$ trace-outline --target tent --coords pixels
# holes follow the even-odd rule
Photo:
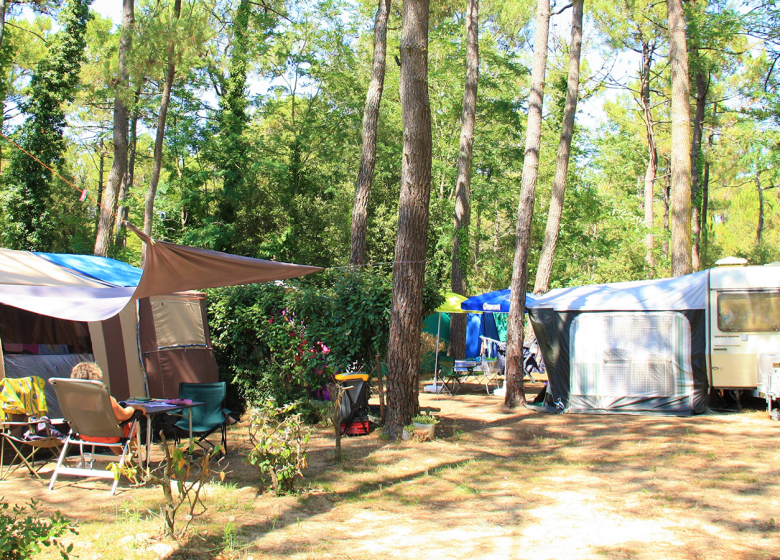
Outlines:
[[[508,313],[510,305],[511,289],[505,289],[490,292],[468,298],[461,306],[463,310],[499,313]],[[526,306],[536,298],[531,294],[526,292]]]
[[[445,302],[434,311],[438,314],[436,341],[434,356],[434,384],[425,386],[425,391],[437,393],[441,391],[441,387],[438,383],[438,363],[439,347],[441,336],[441,330],[442,314],[462,313],[466,312],[461,309],[461,303],[468,298],[450,291],[444,294]]]
[[[68,376],[73,365],[81,361],[94,359],[101,367],[113,395],[120,399],[141,395],[164,398],[177,397],[179,381],[216,381],[217,372],[208,331],[204,295],[192,289],[289,279],[314,272],[321,268],[259,260],[152,240],[130,226],[147,242],[147,261],[143,272],[128,265],[99,257],[41,254],[0,248],[0,376],[17,377],[36,375],[43,377]]]
[[[706,313],[708,278],[705,271],[676,278],[595,285],[553,290],[528,304],[529,316],[541,349],[549,377],[548,394],[554,403],[560,402],[568,413],[654,413],[672,415],[687,415],[706,411],[709,387],[706,365]]]

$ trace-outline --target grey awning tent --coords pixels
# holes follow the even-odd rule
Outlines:
[[[700,272],[676,278],[606,284],[559,289],[528,303],[529,316],[543,355],[549,379],[548,392],[553,403],[560,401],[568,412],[589,413],[651,413],[681,415],[705,412],[709,388],[706,367],[706,322],[707,272]]]

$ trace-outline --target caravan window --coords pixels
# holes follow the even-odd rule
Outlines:
[[[780,331],[780,291],[751,291],[749,292],[720,292],[717,299],[718,305],[718,329],[723,332],[758,331]]]

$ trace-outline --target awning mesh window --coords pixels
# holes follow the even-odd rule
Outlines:
[[[581,314],[572,322],[570,339],[571,373],[571,395],[591,396],[646,397],[682,396],[691,394],[693,388],[693,376],[690,356],[691,336],[689,323],[682,314],[675,312],[606,312]]]
[[[200,303],[200,299],[174,296],[167,297],[151,297],[151,303],[158,349],[171,348],[185,346],[206,346],[206,341]]]

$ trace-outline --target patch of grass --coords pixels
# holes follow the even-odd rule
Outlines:
[[[139,505],[136,500],[132,499],[129,501],[124,501],[121,505],[117,505],[116,510],[116,518],[118,522],[127,523],[137,523],[147,518],[148,516],[148,509]]]
[[[390,436],[386,433],[382,427],[379,427],[375,429],[374,433],[378,438],[380,441],[387,442],[391,441],[391,440]]]
[[[237,510],[240,506],[238,499],[238,484],[234,482],[211,481],[205,485],[204,497],[209,507],[213,507],[216,511],[224,513]]]
[[[460,483],[456,485],[455,490],[459,493],[473,495],[479,494],[478,490],[464,483]]]
[[[760,477],[751,472],[739,471],[741,472],[728,471],[718,475],[718,479],[725,482],[740,482],[748,484],[756,484],[760,481]]]

